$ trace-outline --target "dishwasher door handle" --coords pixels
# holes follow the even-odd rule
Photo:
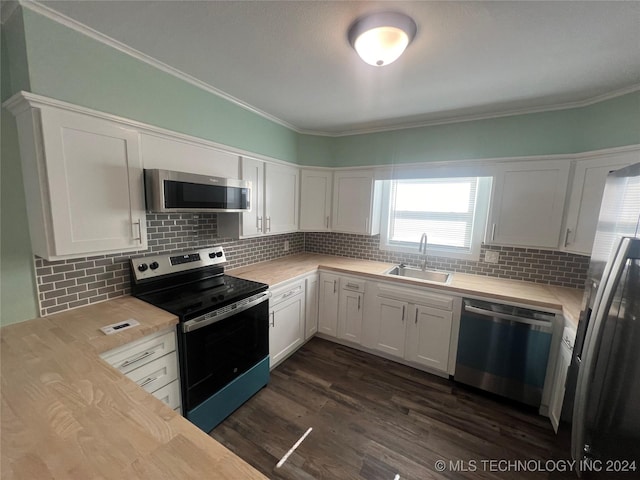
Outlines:
[[[537,327],[536,330],[540,330],[544,332],[551,332],[553,328],[553,323],[549,320],[539,320],[529,319],[508,314],[497,312],[489,311],[481,308],[465,305],[463,310],[476,314],[493,318],[494,322],[499,323],[515,322],[529,325],[535,327]]]

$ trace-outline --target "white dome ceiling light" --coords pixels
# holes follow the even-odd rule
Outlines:
[[[373,66],[386,66],[399,58],[415,36],[417,28],[413,19],[401,13],[393,12],[377,13],[362,17],[356,20],[349,29],[348,36],[350,43],[362,59],[367,63]]]

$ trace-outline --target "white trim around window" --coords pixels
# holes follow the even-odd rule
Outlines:
[[[382,201],[382,220],[380,240],[380,250],[408,253],[417,253],[421,234],[426,232],[428,240],[427,255],[479,261],[481,245],[485,234],[492,181],[492,177],[457,177],[455,178],[430,178],[406,180],[390,180],[383,182]],[[445,192],[460,192],[447,198]]]

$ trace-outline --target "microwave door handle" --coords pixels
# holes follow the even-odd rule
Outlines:
[[[626,237],[621,237],[608,262],[593,309],[593,317],[586,334],[577,381],[573,419],[572,438],[572,450],[573,458],[579,461],[583,458],[583,449],[585,445],[585,426],[587,403],[590,389],[593,379],[593,372],[597,359],[596,355],[601,343],[601,336],[619,282],[634,244],[640,251],[640,240],[633,240]],[[634,252],[637,257],[640,252]]]

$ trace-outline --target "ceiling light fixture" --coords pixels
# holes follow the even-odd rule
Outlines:
[[[401,13],[393,12],[372,14],[358,19],[349,28],[348,35],[349,41],[361,58],[367,63],[373,66],[385,66],[398,59],[415,36],[417,28],[413,19]]]

